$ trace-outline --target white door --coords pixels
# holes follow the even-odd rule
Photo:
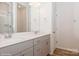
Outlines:
[[[59,2],[57,3],[56,4],[56,37],[57,43],[57,47],[70,48],[72,48],[74,44],[72,43],[74,43],[73,39],[74,41],[73,32],[73,3],[65,2],[61,3],[63,2]]]

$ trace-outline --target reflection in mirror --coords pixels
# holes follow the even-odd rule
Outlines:
[[[27,29],[26,24],[27,26],[26,22],[27,18],[26,17],[26,7],[25,7],[22,5],[18,3],[17,6],[17,32],[26,32],[27,31],[26,27]]]
[[[21,2],[23,3],[19,2],[18,3],[16,2],[11,3],[13,2],[0,2],[0,33],[7,33],[11,34],[13,32],[28,32],[29,30],[29,24],[28,26],[29,22],[28,18],[29,16],[29,10],[28,12],[29,8],[28,2]]]
[[[14,6],[14,11],[13,11],[15,19],[12,20],[15,20],[13,25],[16,25],[13,27],[14,31],[15,32],[28,32],[29,30],[28,31],[28,26],[29,22],[28,21],[28,15],[29,17],[28,13],[29,15],[28,6],[29,6],[28,3],[23,2],[21,3],[16,3],[14,4],[15,8]]]
[[[13,14],[11,12],[12,7],[11,9],[11,3],[4,2],[0,2],[0,33],[8,33],[9,31],[9,27],[11,27],[11,16],[9,15]]]

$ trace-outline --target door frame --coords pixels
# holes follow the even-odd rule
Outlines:
[[[13,15],[13,21],[12,21],[13,23],[12,27],[13,25],[13,32],[16,33],[17,31],[17,23],[16,25],[17,21],[17,2],[14,2],[13,3],[13,12],[12,17]],[[24,4],[25,3],[22,3],[18,2],[18,3],[26,7],[26,15],[27,15],[26,17],[27,21],[26,19],[27,26],[26,24],[27,29],[26,27],[28,33],[30,30],[30,7],[28,2]]]

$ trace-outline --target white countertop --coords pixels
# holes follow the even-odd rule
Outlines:
[[[18,43],[23,42],[25,41],[34,39],[45,35],[49,35],[49,33],[41,33],[35,34],[32,32],[28,32],[24,33],[16,33],[12,34],[12,38],[2,39],[0,39],[0,48],[4,47]]]

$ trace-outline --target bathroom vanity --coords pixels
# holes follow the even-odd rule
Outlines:
[[[22,33],[14,34],[13,33],[12,38],[8,38],[0,41],[0,55],[4,56],[8,55],[6,56],[47,56],[45,55],[49,54],[50,50],[50,34],[42,34],[44,33],[40,34],[36,34],[27,32],[28,33]]]
[[[8,2],[7,4],[6,2],[2,2],[0,3],[0,8],[1,10],[0,10],[0,56],[45,56],[48,55],[50,53],[50,34],[46,32],[50,32],[50,30],[48,28],[51,28],[51,27],[49,27],[50,25],[49,24],[51,22],[47,21],[47,19],[49,20],[49,18],[45,18],[50,15],[48,15],[49,13],[47,13],[47,16],[43,15],[42,12],[46,13],[48,11],[49,8],[48,8],[49,6],[46,5],[50,5],[50,4],[44,3],[45,5],[42,4],[42,3],[36,3],[36,6],[34,6],[35,5],[35,3],[24,3],[22,2],[20,3],[20,2],[13,2],[13,3]],[[42,15],[43,17],[39,20],[40,15]],[[45,11],[42,11],[43,9],[45,10],[46,9],[48,10],[45,12]],[[42,11],[39,16],[40,9]],[[38,33],[38,32],[45,32],[45,33]],[[41,20],[42,19],[43,22],[40,22]],[[31,12],[31,15],[28,13]],[[49,26],[46,26],[46,24],[49,25]],[[42,5],[43,5],[43,8],[42,8]],[[39,7],[41,8],[39,9]],[[34,12],[33,14],[32,12]],[[45,19],[43,20],[43,18]],[[44,28],[46,29],[44,30]],[[47,29],[47,31],[45,31]],[[28,8],[31,7],[31,8]],[[44,8],[46,8],[44,9]],[[22,13],[20,14],[20,13]],[[30,19],[30,18],[32,18]],[[32,21],[31,20],[32,19]],[[44,21],[44,20],[46,20]],[[43,23],[43,22],[45,22]],[[45,26],[44,25],[45,24]],[[39,5],[38,5],[39,4]],[[37,6],[37,7],[36,7]],[[45,6],[45,7],[44,7]],[[46,6],[47,6],[47,7]],[[44,16],[45,16],[45,17]],[[36,18],[37,17],[37,18]],[[49,23],[48,22],[49,22]],[[31,24],[32,24],[32,25]],[[41,26],[41,27],[40,27]],[[43,26],[43,27],[42,26]],[[46,27],[46,28],[45,27]]]

